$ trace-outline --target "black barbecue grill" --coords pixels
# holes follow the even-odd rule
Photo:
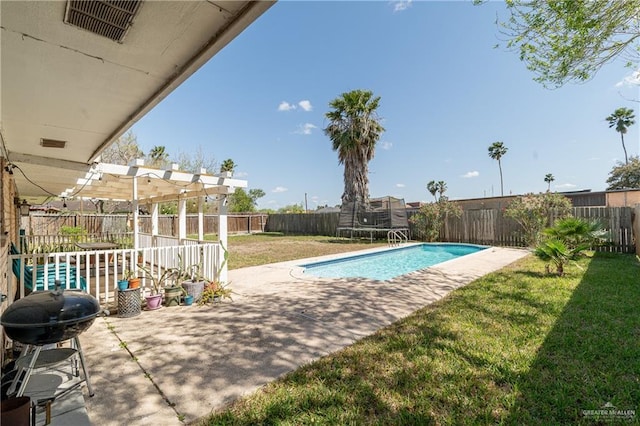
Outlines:
[[[20,357],[16,361],[17,373],[8,391],[9,395],[22,396],[30,376],[33,370],[50,366],[72,357],[78,356],[85,378],[75,385],[61,392],[58,396],[76,387],[86,380],[90,396],[94,395],[90,384],[78,335],[90,327],[100,311],[100,305],[94,297],[80,290],[61,290],[57,280],[55,290],[34,292],[10,305],[2,315],[0,321],[8,337],[25,345]],[[60,342],[71,339],[71,348],[65,348],[42,350],[44,346]],[[76,362],[75,374],[79,377],[79,371]]]

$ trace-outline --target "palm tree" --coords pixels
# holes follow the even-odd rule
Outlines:
[[[436,194],[438,191],[438,186],[436,182],[437,181],[431,180],[433,181],[428,182],[427,187],[428,191],[433,195],[436,202],[437,202],[437,199]]]
[[[501,165],[501,159],[506,153],[509,149],[500,141],[495,141],[488,149],[489,156],[493,159],[498,161],[500,174],[501,188],[501,196],[505,195],[504,194],[503,187],[503,177]]]
[[[437,186],[437,190],[439,194],[439,199],[437,200],[443,200],[443,195],[445,191],[446,193],[447,187],[447,185],[445,181],[438,181],[436,185]]]
[[[224,160],[221,165],[220,170],[221,173],[227,172],[231,172],[232,175],[233,173],[235,168],[235,164],[233,160],[229,158],[229,159]]]
[[[168,154],[164,146],[154,146],[149,153],[150,162],[152,166],[156,167],[160,167],[164,166],[167,161],[168,163]]]
[[[624,136],[627,132],[627,128],[635,123],[634,119],[635,117],[633,110],[626,108],[622,107],[615,110],[613,114],[609,115],[606,119],[609,123],[609,127],[611,128],[615,126],[615,130],[620,133],[623,148],[625,156],[625,164],[628,164],[628,160],[626,148],[624,142]]]
[[[368,163],[374,156],[375,146],[384,130],[376,111],[379,105],[380,97],[374,97],[372,91],[355,90],[344,93],[329,104],[333,109],[324,115],[330,121],[324,132],[332,140],[332,149],[338,152],[339,163],[344,165],[344,192],[342,196],[342,203],[357,201],[364,203],[368,202],[369,194]]]
[[[551,182],[555,181],[555,180],[554,176],[550,173],[546,174],[544,180],[547,184],[548,182],[548,192],[550,192],[550,186]]]

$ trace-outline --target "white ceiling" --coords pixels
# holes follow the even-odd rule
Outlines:
[[[119,43],[63,22],[67,1],[1,1],[0,6],[1,45],[0,106],[0,129],[5,157],[18,167],[13,171],[20,196],[24,198],[42,197],[63,192],[76,186],[77,179],[83,177],[102,150],[131,126],[270,7],[274,2],[230,1],[143,1],[123,42]],[[40,145],[41,138],[67,141],[65,149],[45,148]]]

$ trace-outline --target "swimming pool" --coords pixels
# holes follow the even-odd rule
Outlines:
[[[299,265],[304,268],[304,274],[316,277],[327,278],[349,278],[358,277],[379,280],[387,280],[449,260],[480,251],[488,248],[483,246],[464,244],[441,244],[425,243],[412,246],[375,253],[353,256],[344,258]]]

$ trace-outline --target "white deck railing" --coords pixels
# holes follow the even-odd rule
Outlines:
[[[110,233],[95,233],[73,234],[59,234],[55,235],[47,234],[37,234],[21,235],[19,247],[31,253],[44,253],[73,251],[77,250],[76,244],[90,242],[109,242],[114,243],[123,248],[132,246],[133,236],[133,232],[112,232]]]
[[[61,278],[61,287],[66,288],[79,287],[83,282],[86,286],[86,291],[97,299],[102,306],[114,302],[117,294],[117,281],[125,278],[125,271],[137,271],[143,279],[141,285],[141,294],[148,294],[151,288],[151,281],[144,278],[145,272],[140,270],[138,265],[143,264],[153,273],[160,275],[163,269],[179,267],[180,260],[183,267],[198,265],[200,275],[212,280],[216,279],[220,266],[218,260],[222,258],[220,245],[214,242],[205,244],[172,246],[166,247],[152,247],[140,249],[120,249],[31,254],[9,255],[7,269],[10,276],[9,281],[17,284],[17,296],[22,297],[29,292],[27,282],[36,283],[36,290],[41,290],[44,284]],[[30,278],[25,275],[26,268],[30,269]],[[20,278],[15,277],[17,270]],[[32,265],[38,265],[35,269]]]

